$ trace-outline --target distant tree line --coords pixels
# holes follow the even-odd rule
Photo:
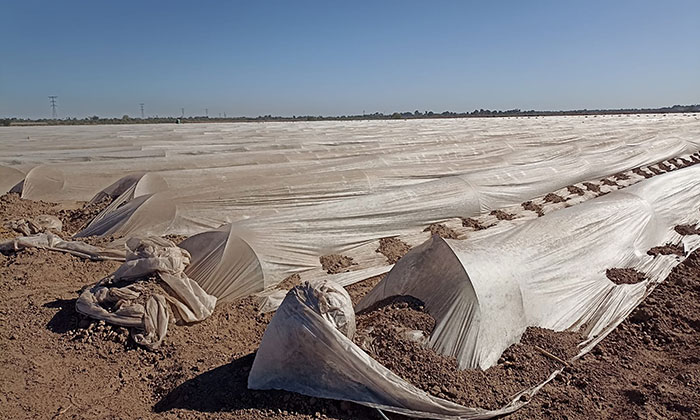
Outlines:
[[[107,118],[96,116],[91,116],[80,119],[76,118],[54,119],[32,119],[10,118],[0,119],[0,126],[21,125],[87,125],[110,124],[133,124],[190,123],[217,122],[249,122],[272,121],[334,121],[367,120],[412,119],[491,117],[522,117],[576,115],[605,115],[628,114],[677,113],[700,112],[700,104],[695,105],[674,105],[670,107],[652,108],[600,109],[588,109],[561,111],[547,111],[512,109],[504,111],[500,110],[476,109],[471,112],[459,112],[445,111],[437,114],[432,111],[397,112],[386,114],[377,112],[370,114],[334,116],[278,116],[266,115],[254,117],[210,117],[202,116],[180,117],[160,117],[136,118],[125,115],[120,118]]]

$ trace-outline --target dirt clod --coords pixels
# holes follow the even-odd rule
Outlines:
[[[520,204],[525,210],[533,211],[537,213],[538,217],[542,217],[545,214],[542,206],[531,201],[527,201]]]
[[[663,246],[654,247],[647,251],[647,254],[652,256],[661,255],[673,255],[684,256],[684,251],[683,246],[670,244],[667,244]]]
[[[579,187],[578,187],[574,185],[569,185],[571,186],[567,186],[567,189],[570,194],[572,194],[582,196],[585,194],[585,191]]]
[[[557,194],[553,193],[549,193],[544,197],[544,201],[550,203],[561,203],[566,201],[564,198]]]
[[[431,232],[432,235],[437,235],[445,239],[458,239],[459,237],[455,231],[444,225],[435,223],[431,225],[424,229],[424,232]]]
[[[513,220],[515,217],[515,215],[511,214],[499,209],[490,212],[490,215],[494,216],[499,220]]]
[[[687,235],[700,235],[700,229],[693,225],[687,224],[683,225],[678,225],[674,227],[674,229],[678,234],[686,236]]]
[[[476,231],[486,229],[490,226],[485,226],[478,221],[478,220],[471,218],[462,218],[462,226],[464,227],[468,227],[473,229]]]
[[[586,188],[588,190],[596,193],[600,193],[600,186],[596,184],[594,184],[590,182],[583,182],[583,184]]]
[[[385,256],[389,264],[394,264],[409,251],[410,251],[411,247],[407,244],[398,238],[392,237],[387,238],[381,238],[380,240],[378,249],[375,252],[381,253]]]
[[[655,175],[651,173],[644,171],[639,168],[636,168],[631,171],[637,175],[642,176],[645,178],[650,178]]]
[[[606,275],[613,283],[618,284],[635,284],[640,282],[644,280],[645,278],[644,274],[637,271],[637,270],[630,268],[611,268],[606,270]]]
[[[341,255],[337,254],[331,254],[329,255],[325,255],[320,257],[320,262],[322,266],[323,270],[327,271],[328,274],[336,274],[349,271],[350,266],[357,265],[351,257]]]

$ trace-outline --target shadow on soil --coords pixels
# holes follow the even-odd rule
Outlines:
[[[247,380],[255,355],[252,353],[204,373],[181,384],[170,391],[154,406],[153,412],[160,413],[173,409],[184,409],[205,412],[220,412],[250,409],[269,410],[291,415],[298,414],[314,415],[320,413],[342,419],[378,419],[376,412],[365,407],[345,402],[314,398],[286,391],[256,391],[247,389]]]
[[[77,328],[80,316],[75,309],[76,299],[58,299],[54,301],[46,303],[43,306],[47,308],[59,308],[59,310],[47,324],[47,329],[55,333],[62,334],[71,330]]]

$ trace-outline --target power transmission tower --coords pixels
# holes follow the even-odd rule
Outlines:
[[[144,119],[144,103],[140,103],[141,118]]]
[[[184,117],[185,113],[185,112],[184,108],[181,108],[181,117]]]
[[[205,108],[205,115],[208,119],[208,108]]]
[[[50,99],[50,103],[52,110],[52,119],[56,119],[57,117],[57,108],[56,99],[59,97],[57,96],[53,95],[47,97]]]

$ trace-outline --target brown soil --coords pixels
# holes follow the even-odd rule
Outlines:
[[[642,176],[645,178],[650,178],[655,175],[651,173],[640,170],[642,169],[636,168],[631,171],[637,175]]]
[[[75,311],[75,299],[80,288],[99,279],[115,270],[120,263],[108,261],[98,262],[86,261],[70,255],[42,250],[31,249],[0,258],[0,300],[4,303],[0,315],[0,418],[16,419],[33,418],[87,418],[127,419],[148,418],[183,419],[216,418],[253,420],[261,417],[281,419],[310,419],[325,416],[337,419],[374,418],[374,411],[352,404],[312,398],[284,391],[251,391],[247,389],[247,377],[265,328],[272,314],[258,315],[256,300],[251,298],[218,305],[213,315],[203,322],[190,325],[170,325],[163,347],[158,352],[150,352],[131,344],[124,329],[85,319]]]
[[[257,348],[272,314],[258,314],[256,299],[249,298],[230,303],[219,303],[213,315],[203,322],[190,325],[171,325],[160,351],[149,352],[131,342],[125,329],[90,320],[75,312],[75,302],[80,289],[102,278],[119,267],[120,262],[81,260],[73,255],[37,249],[28,249],[0,257],[0,349],[0,418],[17,419],[31,418],[186,419],[215,418],[252,420],[260,417],[297,420],[327,417],[338,419],[375,418],[376,412],[352,403],[324,400],[281,391],[259,392],[247,390],[247,378]],[[17,219],[49,212],[53,205],[9,198],[5,203],[2,216]],[[378,280],[365,281],[355,289],[368,288]],[[93,242],[109,241],[114,238],[86,238]],[[15,208],[8,211],[8,201]]]
[[[73,235],[81,230],[86,226],[113,201],[111,197],[105,197],[104,199],[96,203],[92,204],[85,203],[81,208],[70,210],[62,210],[58,212],[58,217],[63,221],[63,231],[70,235]]]
[[[283,290],[289,290],[295,287],[296,286],[301,284],[301,278],[299,274],[295,273],[295,274],[288,276],[277,285],[276,288]]]
[[[678,234],[683,235],[700,235],[700,229],[697,228],[693,225],[688,224],[684,225],[678,225],[674,227],[675,230]]]
[[[394,264],[409,251],[410,251],[411,247],[407,244],[398,238],[392,237],[387,238],[380,238],[379,248],[375,251],[382,254],[386,257],[388,264]]]
[[[659,255],[673,255],[684,256],[684,250],[682,246],[670,244],[665,245],[651,248],[646,254],[654,256]]]
[[[185,235],[181,235],[169,234],[171,235],[166,235],[163,237],[171,241],[175,244],[178,245],[186,239],[189,237]]]
[[[60,205],[55,203],[48,203],[41,201],[34,201],[21,199],[19,194],[15,193],[8,193],[0,196],[0,214],[4,222],[8,220],[16,220],[22,218],[28,219],[33,218],[42,214],[57,215],[60,209]]]
[[[653,173],[654,175],[658,175],[663,174],[663,171],[660,170],[655,167],[651,166],[650,165],[647,169]]]
[[[328,274],[336,274],[349,271],[349,267],[358,264],[353,262],[353,259],[350,257],[337,254],[332,254],[328,255],[320,256],[320,262],[322,266],[323,270],[327,271]]]
[[[526,210],[533,211],[537,213],[538,217],[542,217],[545,214],[541,205],[536,204],[531,201],[527,201],[520,204]]]
[[[640,282],[644,280],[645,278],[644,274],[637,271],[637,270],[630,268],[611,268],[606,270],[606,275],[613,283],[618,284],[635,284]]]
[[[485,226],[481,224],[478,220],[471,218],[462,218],[462,226],[465,227],[469,227],[477,231],[480,230],[486,229],[490,226]]]
[[[351,285],[345,288],[351,298],[353,305],[357,305],[357,303],[379,283],[387,274],[382,274]]]
[[[185,326],[171,326],[162,349],[154,353],[129,345],[122,330],[82,319],[74,310],[77,290],[113,271],[119,263],[81,260],[71,255],[32,249],[0,257],[0,384],[0,418],[200,419],[204,418],[245,419],[271,418],[276,419],[378,419],[377,412],[350,403],[311,398],[283,391],[247,391],[246,382],[255,352],[271,315],[258,315],[254,298],[219,304],[213,315],[202,323]],[[668,418],[700,418],[700,253],[696,252],[678,266],[638,309],[589,354],[566,369],[558,379],[544,388],[528,405],[507,418],[517,419]],[[52,213],[51,208],[60,210],[57,205],[46,203],[32,204],[25,214],[18,210],[29,204],[0,196],[0,218],[25,219],[42,206],[35,215]],[[354,304],[383,278],[383,275],[347,287]],[[513,377],[519,372],[503,357],[496,368],[507,365]],[[681,231],[697,228],[680,226]],[[540,346],[554,353],[558,350]]]
[[[635,311],[593,350],[574,363],[555,380],[548,384],[523,408],[507,418],[514,420],[568,419],[573,420],[610,419],[700,419],[700,252],[696,251],[674,269],[665,282],[659,285]]]
[[[513,220],[515,217],[515,215],[506,212],[501,210],[494,210],[490,212],[490,215],[494,216],[499,220]]]
[[[617,180],[629,180],[630,178],[626,174],[622,173],[619,173],[612,176]]]
[[[16,238],[19,234],[8,227],[7,223],[21,219],[32,219],[43,214],[57,216],[60,209],[60,205],[53,203],[49,203],[38,201],[22,200],[18,193],[8,193],[0,196],[0,240]]]
[[[570,194],[574,194],[576,195],[583,196],[585,193],[585,191],[579,187],[578,187],[574,185],[569,185],[571,186],[567,186],[567,189]]]
[[[590,182],[583,182],[583,184],[586,188],[588,190],[596,193],[600,193],[600,186],[592,183]]]
[[[658,165],[660,169],[667,172],[672,170],[672,169],[669,165],[664,162],[662,162],[658,164]]]
[[[70,208],[65,208],[60,204],[39,201],[25,200],[21,198],[18,193],[8,193],[0,197],[0,225],[5,225],[7,221],[22,219],[31,219],[43,214],[46,214],[58,217],[63,222],[62,232],[62,236],[69,236],[75,234],[85,226],[98,214],[111,203],[111,199],[107,198],[97,203],[91,205],[85,204],[76,209]],[[5,229],[0,231],[0,239],[17,237],[17,233]]]
[[[443,238],[448,239],[458,239],[458,234],[453,230],[442,224],[435,224],[431,224],[431,225],[424,229],[424,232],[431,232],[432,235],[437,235]]]
[[[529,328],[523,336],[521,342],[510,347],[505,351],[497,365],[485,371],[475,369],[459,370],[455,359],[442,356],[404,335],[409,331],[422,331],[427,338],[434,326],[434,319],[424,312],[421,301],[410,297],[398,297],[381,302],[372,309],[357,315],[357,334],[353,340],[373,357],[402,378],[433,395],[468,406],[495,409],[509,402],[514,394],[528,387],[533,386],[547,378],[552,371],[563,365],[542,353],[541,348],[561,359],[567,359],[578,353],[577,344],[584,339],[579,334],[564,332],[560,333],[538,328]]]
[[[601,181],[602,185],[614,186],[618,187],[619,185],[615,182],[607,178],[601,179]]]
[[[553,193],[549,193],[544,197],[544,201],[550,203],[559,203],[567,201],[564,198],[557,194]]]

